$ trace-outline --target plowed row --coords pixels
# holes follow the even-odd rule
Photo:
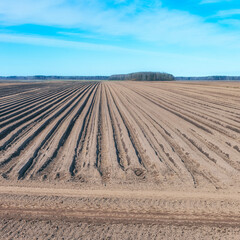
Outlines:
[[[92,184],[149,184],[169,188],[197,188],[226,189],[239,187],[240,167],[240,83],[207,83],[161,82],[157,83],[137,82],[54,82],[56,83],[0,84],[0,174],[3,181],[40,181],[65,182],[69,181]]]

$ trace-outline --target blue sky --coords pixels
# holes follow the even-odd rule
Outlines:
[[[228,75],[240,75],[240,0],[155,0],[151,1],[143,0],[40,0],[0,0],[0,75],[6,76],[11,75],[34,75],[38,74],[53,75],[108,75],[116,73],[126,73],[138,71],[160,71],[169,72],[177,76]]]

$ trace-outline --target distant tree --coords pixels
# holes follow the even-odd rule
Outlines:
[[[174,80],[174,76],[170,74],[166,73],[156,72],[135,72],[137,73],[123,74],[113,75],[109,77],[109,80],[125,80],[142,81],[172,81]]]
[[[234,81],[234,80],[238,81],[240,80],[240,76],[207,76],[203,77],[175,77],[176,80],[188,80],[192,81],[196,80],[211,81],[227,81],[229,80]]]

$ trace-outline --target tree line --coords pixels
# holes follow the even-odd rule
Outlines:
[[[135,72],[137,73],[123,74],[111,75],[109,78],[109,80],[127,80],[144,81],[170,81],[174,80],[174,76],[170,74],[166,73],[156,72]]]
[[[217,80],[223,81],[234,80],[240,80],[240,76],[207,76],[203,77],[175,77],[176,80],[187,80],[191,81],[198,80],[208,81]]]

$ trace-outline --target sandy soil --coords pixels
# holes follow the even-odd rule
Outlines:
[[[240,239],[240,118],[240,83],[234,82],[101,82],[54,82],[46,83],[0,84],[0,239],[166,239]]]
[[[228,195],[221,193],[177,192],[113,190],[100,189],[96,190],[91,190],[26,187],[0,186],[0,225],[2,230],[0,230],[2,239],[14,239],[18,238],[31,239],[75,239],[84,238],[91,239],[160,239],[164,238],[169,239],[239,239],[240,235],[240,230],[239,226],[240,218],[240,207],[239,209],[240,198],[239,194],[234,194]]]

